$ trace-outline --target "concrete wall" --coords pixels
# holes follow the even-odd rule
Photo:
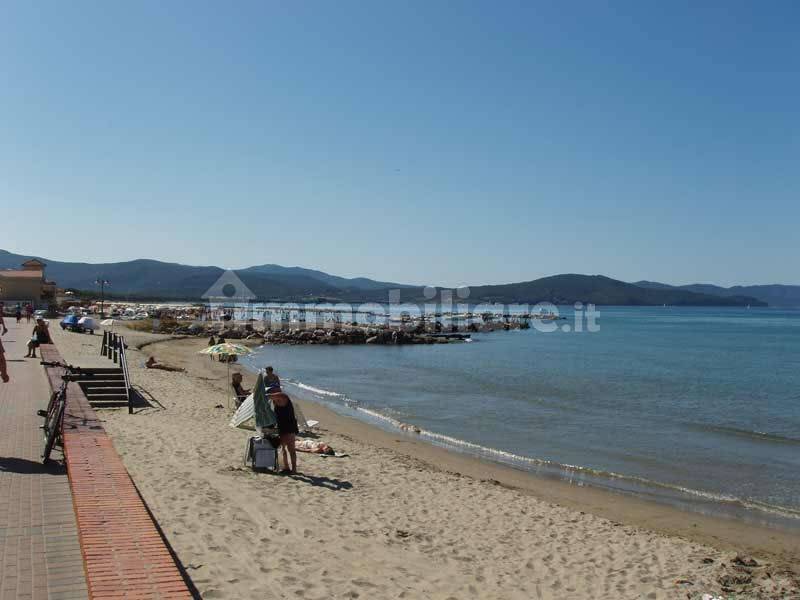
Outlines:
[[[12,278],[0,276],[0,300],[7,304],[19,301],[32,301],[36,309],[41,302],[42,286],[42,281],[37,279],[19,278]]]

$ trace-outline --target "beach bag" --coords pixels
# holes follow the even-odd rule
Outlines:
[[[257,436],[249,437],[246,453],[245,463],[250,462],[253,470],[264,470],[277,471],[277,452],[272,440],[268,438],[262,438]]]

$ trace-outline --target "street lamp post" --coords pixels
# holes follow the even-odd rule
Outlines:
[[[106,285],[110,285],[110,282],[101,277],[96,280],[95,283],[96,285],[100,285],[101,291],[101,305],[100,318],[103,319],[104,317],[104,289]]]

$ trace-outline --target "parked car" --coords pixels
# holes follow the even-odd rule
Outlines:
[[[75,315],[67,315],[60,321],[60,325],[63,330],[69,330],[75,332],[83,333],[86,330],[82,327],[79,322],[79,318]]]

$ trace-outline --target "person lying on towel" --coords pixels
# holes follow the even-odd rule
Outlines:
[[[176,367],[169,366],[157,363],[155,358],[151,356],[148,359],[145,364],[146,369],[154,369],[167,371],[172,372],[185,372],[185,369]]]

